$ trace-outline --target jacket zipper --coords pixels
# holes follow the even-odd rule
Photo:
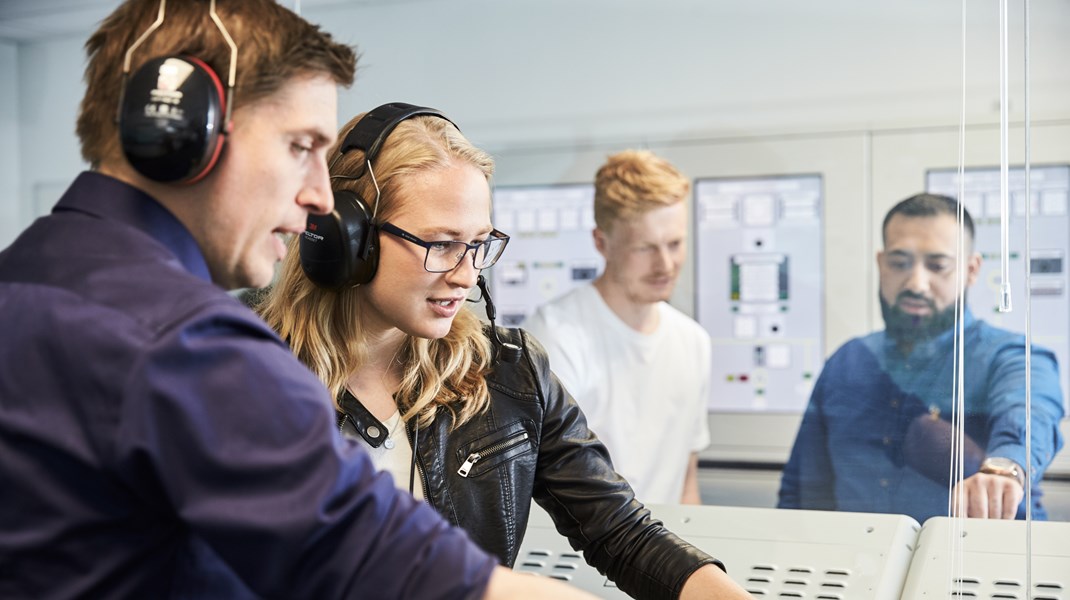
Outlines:
[[[416,470],[419,475],[423,488],[424,501],[433,508],[435,507],[431,493],[429,483],[424,469],[422,465],[422,460],[416,444],[412,444],[413,438],[413,430],[408,422],[406,428],[410,444],[415,457]]]
[[[473,466],[478,462],[495,454],[511,448],[525,441],[529,438],[528,432],[524,431],[507,439],[469,454],[457,472],[461,477],[468,477]]]
[[[417,469],[423,485],[423,490],[424,500],[433,508],[436,508],[432,497],[430,491],[429,483],[424,470],[422,466],[422,462],[419,456],[418,456],[416,461]]]

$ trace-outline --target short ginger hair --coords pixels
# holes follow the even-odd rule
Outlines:
[[[666,160],[647,150],[626,150],[609,156],[606,163],[599,168],[595,181],[594,218],[598,228],[608,232],[617,220],[630,220],[651,210],[684,201],[689,195],[691,187],[690,180]]]

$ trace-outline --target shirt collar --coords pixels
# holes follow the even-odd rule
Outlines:
[[[191,274],[210,282],[211,278],[207,264],[196,241],[191,234],[177,218],[153,198],[141,190],[120,180],[100,173],[87,171],[80,174],[57,203],[53,212],[72,211],[120,222],[143,232],[167,248]]]

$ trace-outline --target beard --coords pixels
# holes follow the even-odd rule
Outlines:
[[[915,344],[926,341],[947,330],[955,324],[955,303],[941,311],[937,311],[935,304],[932,300],[908,291],[903,291],[897,296],[895,304],[891,305],[879,294],[882,316],[886,326],[886,333],[897,342],[904,342]],[[904,298],[926,302],[930,310],[930,316],[921,316],[904,313],[897,305],[899,301]]]

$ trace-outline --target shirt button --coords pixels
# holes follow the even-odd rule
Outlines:
[[[899,400],[897,399],[892,399],[890,403],[890,406],[893,408],[897,408],[899,403]]]
[[[882,478],[879,483],[881,487],[886,488],[888,487],[889,483],[887,479]]]
[[[883,441],[883,444],[886,445],[886,446],[891,444],[891,438],[887,436],[885,436],[882,441]]]

